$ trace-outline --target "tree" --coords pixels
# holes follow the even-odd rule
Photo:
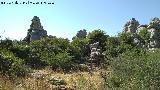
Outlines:
[[[106,45],[105,41],[106,43],[108,36],[109,38],[109,35],[105,35],[107,34],[102,30],[98,29],[99,30],[95,30],[89,33],[87,37],[89,40],[89,44],[96,43],[94,42],[99,42],[99,44],[103,51],[106,49],[104,48]]]
[[[140,30],[139,34],[140,36],[143,40],[145,45],[146,45],[150,42],[150,38],[151,34],[148,30],[149,29],[143,28],[145,29]]]
[[[120,44],[119,37],[109,37],[107,40],[105,48],[106,49],[105,54],[108,58],[108,56],[111,57],[117,57],[119,54],[118,50],[118,46],[120,46]]]
[[[69,48],[69,53],[70,51],[71,55],[75,56],[73,58],[74,62],[78,63],[82,63],[86,62],[90,52],[89,46],[89,42],[87,38],[76,38],[71,42],[70,46],[71,44],[70,50]]]

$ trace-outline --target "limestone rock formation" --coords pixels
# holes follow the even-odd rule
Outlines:
[[[32,22],[30,26],[30,29],[28,29],[27,35],[24,40],[28,42],[36,40],[40,40],[42,38],[47,36],[47,31],[43,29],[43,25],[42,27],[39,17],[35,16],[34,16],[32,20],[31,19]]]
[[[147,28],[148,28],[148,30],[150,33],[151,34],[150,39],[149,48],[160,48],[160,22],[159,18],[155,17],[156,18],[152,18]]]
[[[99,46],[99,42],[95,42],[97,43],[90,44],[90,49],[91,51],[90,56],[91,66],[90,64],[91,68],[92,71],[93,67],[93,63],[94,63],[98,66],[99,66],[102,59],[102,55],[103,57],[101,47]]]
[[[153,28],[157,30],[160,30],[160,19],[156,17],[155,17],[153,18],[152,18],[148,26],[149,29]]]
[[[135,21],[135,18],[133,18],[129,20],[124,26],[124,27],[123,31],[126,32],[136,33],[137,29],[139,25],[139,23],[136,19]]]
[[[145,29],[149,30],[147,31],[150,32],[151,36],[150,34],[150,42],[148,44],[148,48],[160,48],[160,19],[156,17],[154,19],[153,17],[148,25],[141,25],[138,23],[139,22],[134,19],[136,18],[133,18],[128,22],[125,24],[123,32],[124,30],[124,32],[128,32],[132,33],[133,41],[133,43],[137,44],[137,46],[142,46],[140,47],[144,46],[143,44],[144,40],[141,39],[139,35],[138,37],[140,31]]]

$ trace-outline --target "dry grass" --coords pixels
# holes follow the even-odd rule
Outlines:
[[[35,73],[33,73],[30,75],[26,77],[21,79],[17,79],[17,80],[16,84],[13,84],[10,80],[6,78],[1,76],[0,79],[0,90],[58,90],[53,87],[58,87],[56,86],[51,84],[50,81],[51,78],[56,78],[64,80],[64,81],[68,84],[64,86],[67,88],[63,90],[102,90],[99,88],[101,88],[103,84],[103,80],[100,75],[100,71],[96,71],[92,76],[87,72],[77,72],[66,74],[62,72],[58,72],[58,73],[51,70],[44,69],[46,70],[35,70]],[[61,90],[63,89],[58,89]]]
[[[0,90],[14,90],[14,86],[15,87],[13,83],[12,84],[11,80],[7,79],[9,78],[1,75],[0,76]]]

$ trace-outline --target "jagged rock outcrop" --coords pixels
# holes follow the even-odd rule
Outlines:
[[[99,42],[95,42],[97,43],[90,44],[90,51],[91,49],[90,58],[91,63],[90,67],[91,65],[91,70],[93,70],[93,63],[97,66],[99,66],[101,61],[102,61],[103,56],[101,48],[99,45]]]
[[[156,17],[155,17],[153,18],[152,18],[147,28],[149,29],[153,28],[157,30],[160,30],[160,19]]]
[[[139,25],[140,25],[138,21],[136,20],[134,19],[136,18],[133,18],[129,20],[124,26],[123,32],[124,31],[125,32],[136,33],[137,30]]]
[[[133,43],[139,47],[142,47],[143,46],[142,42],[143,43],[141,38],[140,38],[138,34],[139,32],[138,33],[139,29],[145,28],[143,27],[147,27],[144,25],[140,25],[138,21],[134,18],[131,19],[124,25],[123,32],[131,33],[133,35],[131,36],[133,40]]]
[[[149,47],[147,48],[160,48],[160,19],[156,17],[154,19],[153,17],[148,25],[140,25],[138,21],[136,20],[134,19],[136,18],[129,19],[131,20],[127,22],[124,26],[123,32],[127,32],[132,33],[133,41],[133,43],[137,45],[137,46],[144,47],[144,42],[146,41],[142,40],[142,39],[139,34],[140,31],[145,29],[148,30],[149,34],[150,32],[150,38],[149,42],[150,41],[147,46]]]
[[[47,36],[47,31],[43,29],[43,26],[41,25],[39,17],[35,16],[34,16],[32,20],[31,19],[32,22],[30,26],[30,29],[28,29],[27,35],[24,40],[28,42],[36,40],[40,40],[42,38]]]
[[[73,41],[75,38],[86,38],[87,33],[85,29],[78,31],[75,37],[72,38]]]
[[[147,30],[151,33],[149,47],[152,48],[160,48],[160,22],[159,18],[156,17],[152,19],[151,20],[147,28],[149,29]]]

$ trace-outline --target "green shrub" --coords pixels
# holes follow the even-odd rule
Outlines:
[[[9,39],[7,38],[3,40],[0,40],[0,47],[8,49],[12,48],[13,46],[12,40]]]
[[[108,87],[113,88],[134,89],[132,90],[144,90],[148,89],[155,90],[159,90],[160,88],[160,69],[159,71],[160,65],[160,51],[152,52],[146,52],[145,50],[141,49],[134,49],[130,51],[128,51],[115,59],[111,64],[112,70],[113,71],[111,76],[107,81],[106,83],[108,83]]]
[[[22,59],[19,58],[14,56],[14,54],[6,49],[4,49],[0,48],[0,71],[2,74],[6,74],[10,76],[25,76],[27,73],[27,67],[26,69],[22,62]]]
[[[99,42],[99,44],[103,51],[106,49],[104,48],[106,45],[105,41],[106,43],[108,36],[109,38],[109,35],[105,35],[107,34],[102,30],[98,29],[99,30],[95,30],[89,33],[87,37],[89,40],[89,44],[96,43],[94,42]]]
[[[27,59],[25,59],[26,64],[35,68],[42,68],[46,66],[49,66],[55,69],[56,68],[61,68],[66,69],[64,68],[68,69],[70,66],[71,68],[72,58],[70,55],[71,54],[67,52],[70,45],[69,40],[67,39],[52,37],[54,38],[44,38],[40,40],[32,41],[29,46],[29,51]]]
[[[51,59],[50,64],[53,69],[60,68],[64,70],[69,70],[73,67],[72,56],[69,55],[69,53],[65,52],[61,53],[60,53],[56,55],[55,56],[55,57]]]
[[[89,42],[87,38],[75,38],[70,44],[70,49],[69,47],[68,51],[73,57],[73,62],[78,63],[85,63],[87,61],[87,57],[88,58],[90,53]]]
[[[148,44],[149,43],[151,34],[148,29],[144,28],[145,29],[140,30],[139,34],[141,38],[145,41],[145,44]]]

